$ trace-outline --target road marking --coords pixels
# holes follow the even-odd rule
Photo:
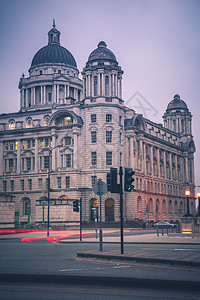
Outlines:
[[[175,251],[195,251],[192,249],[172,249]]]
[[[115,267],[111,267],[114,268],[130,268],[132,266],[113,266]]]

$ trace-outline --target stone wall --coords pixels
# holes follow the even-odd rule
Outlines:
[[[10,202],[0,201],[0,228],[14,228],[15,208],[15,204],[14,202]]]

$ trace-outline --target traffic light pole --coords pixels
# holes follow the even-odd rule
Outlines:
[[[121,165],[120,168],[119,172],[120,178],[120,217],[121,233],[121,254],[124,254],[124,247],[123,232],[123,189],[122,180],[123,170]]]
[[[80,198],[80,241],[82,241],[82,198]]]

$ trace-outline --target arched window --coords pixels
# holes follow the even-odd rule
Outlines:
[[[172,202],[173,201],[169,200],[168,207],[168,211],[171,215],[172,211]]]
[[[14,120],[10,120],[9,123],[9,130],[14,130],[15,128],[15,121]]]
[[[31,118],[27,118],[26,123],[26,128],[32,128],[32,119]]]
[[[137,199],[137,210],[138,212],[142,212],[142,199],[140,195]]]
[[[184,133],[184,120],[182,118],[181,123],[181,132]]]
[[[23,198],[22,205],[22,215],[24,215],[24,216],[29,214],[30,216],[31,212],[31,203],[29,198],[25,198],[24,200]]]
[[[178,202],[176,201],[175,200],[174,207],[175,214],[178,214]]]
[[[109,77],[107,74],[105,77],[105,96],[109,96]]]
[[[148,204],[149,208],[149,212],[151,212],[152,214],[153,210],[153,201],[151,197],[149,200],[149,206]]]
[[[45,116],[44,119],[44,126],[48,126],[50,117],[49,116]]]
[[[160,202],[158,198],[156,201],[156,212],[159,213],[160,211]]]
[[[183,208],[183,203],[184,202],[180,201],[180,209],[179,207],[180,214],[183,214],[184,213]]]
[[[71,125],[72,122],[72,118],[69,116],[68,116],[64,118],[64,126]]]

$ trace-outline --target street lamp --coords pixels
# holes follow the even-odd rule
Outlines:
[[[185,215],[189,216],[190,215],[189,202],[189,198],[191,193],[190,190],[185,190],[185,195],[187,199],[187,214]]]
[[[50,160],[51,162],[51,167],[52,165],[52,160],[50,158],[52,151],[56,148],[64,146],[62,145],[58,145],[50,149],[48,149],[49,151],[49,161],[48,176],[47,183],[48,197],[47,195],[48,200],[48,204],[47,219],[47,237],[49,237],[49,223],[50,207]]]
[[[200,192],[197,193],[198,203],[198,216],[200,216]]]

